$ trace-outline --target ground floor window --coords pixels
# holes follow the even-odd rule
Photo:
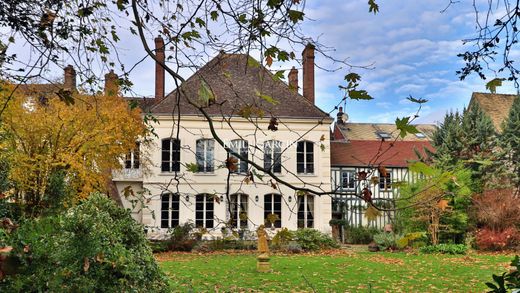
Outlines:
[[[161,228],[171,228],[175,227],[179,225],[179,194],[166,193],[161,196]]]
[[[297,222],[298,228],[312,228],[314,223],[314,196],[310,195],[303,196],[297,196],[298,215]]]
[[[282,200],[282,196],[279,194],[266,194],[264,197],[264,220],[266,225],[277,228],[281,228],[281,222],[282,214],[281,210]]]
[[[201,228],[214,228],[214,200],[213,195],[207,194],[200,194],[196,195],[195,212],[195,223],[196,227]]]
[[[232,227],[236,228],[243,229],[248,227],[248,196],[245,194],[232,194],[230,197],[230,209],[231,215],[230,215]]]

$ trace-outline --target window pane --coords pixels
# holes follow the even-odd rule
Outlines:
[[[298,163],[297,166],[297,173],[304,173],[305,169],[304,167],[304,163]]]
[[[297,152],[304,152],[304,142],[301,141],[297,143]]]

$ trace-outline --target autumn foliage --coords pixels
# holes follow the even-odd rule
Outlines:
[[[52,175],[58,172],[63,172],[68,185],[76,191],[76,197],[73,201],[88,196],[92,191],[99,190],[104,191],[106,179],[110,174],[110,170],[121,168],[120,157],[134,147],[136,140],[146,135],[146,129],[142,122],[140,109],[131,109],[124,99],[116,95],[107,96],[101,95],[88,95],[77,93],[72,94],[72,101],[64,101],[55,94],[39,92],[38,85],[17,88],[3,81],[0,85],[0,102],[7,105],[0,118],[0,138],[1,156],[9,162],[9,179],[15,187],[10,193],[14,201],[25,207],[26,211],[32,215],[37,214],[46,200],[46,195]]]
[[[488,190],[481,194],[475,196],[473,200],[473,207],[475,211],[475,216],[481,227],[476,234],[476,244],[480,249],[491,250],[501,250],[510,248],[514,248],[520,244],[520,233],[517,226],[520,222],[520,199],[514,196],[514,191],[510,189],[499,189],[495,190]]]

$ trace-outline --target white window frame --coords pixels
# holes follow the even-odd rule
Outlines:
[[[306,195],[302,196],[298,196],[297,201],[297,225],[298,229],[305,228],[314,228],[315,218],[315,197],[311,195]],[[299,202],[301,201],[299,200],[303,200],[304,207],[303,212],[303,218],[301,218],[300,206]],[[313,211],[309,211],[309,200],[312,200],[312,205],[314,209]],[[312,225],[309,225],[308,220],[309,222],[309,213],[311,214],[312,218]],[[303,221],[303,227],[300,227],[300,221]]]
[[[341,170],[340,175],[340,186],[342,190],[355,190],[356,186],[356,177],[355,179],[356,174],[355,170]],[[345,178],[344,174],[349,174],[347,177],[348,187],[347,185],[346,187],[344,183]],[[348,186],[351,185],[349,184],[352,183],[352,187]]]
[[[387,170],[387,177],[383,177],[381,173],[379,173],[379,189],[383,191],[388,191],[392,189],[392,178],[393,180],[392,170],[388,169]]]
[[[315,173],[315,160],[314,143],[310,141],[304,140],[297,142],[297,146],[296,150],[297,156],[297,174],[312,175]],[[308,171],[308,164],[311,164],[307,161],[307,157],[310,152],[308,148],[309,145],[312,146],[312,171]],[[298,156],[299,154],[303,154],[303,162],[298,162]],[[302,163],[303,163],[303,172],[298,172],[298,166]],[[303,151],[301,152],[298,151],[298,147],[302,142],[303,146]]]
[[[140,155],[140,143],[136,141],[134,149],[130,150],[130,152],[125,155],[124,162],[124,169],[139,169],[141,168]]]
[[[234,152],[246,157],[247,159],[249,156],[249,145],[247,140],[240,139],[236,139],[231,141],[231,145],[229,146]],[[235,164],[237,168],[238,169],[232,173],[245,174],[248,172],[248,168],[249,166],[247,161],[243,161],[239,158],[231,154],[229,155],[237,159],[237,163]]]
[[[175,193],[165,193],[161,195],[161,220],[160,224],[161,228],[173,228],[179,225],[180,221],[180,195]],[[168,196],[168,206],[167,210],[164,210],[163,206],[164,200],[163,200],[165,196]],[[163,215],[164,211],[168,213],[167,221],[167,225],[165,227],[163,224],[164,219]],[[173,212],[177,212],[177,217],[176,219],[172,217]],[[174,203],[176,202],[177,204],[177,209],[174,208]],[[173,224],[173,221],[176,221],[176,224]]]
[[[233,202],[233,198],[235,203],[235,207],[233,211],[231,211],[235,216],[235,218],[234,218],[236,222],[232,223],[232,227],[234,228],[241,229],[247,229],[248,227],[248,221],[247,219],[244,227],[242,227],[242,220],[240,219],[240,215],[243,211],[244,212],[246,213],[247,217],[249,217],[248,210],[249,208],[248,195],[243,193],[234,193],[236,194],[231,194],[230,197],[231,202]],[[245,211],[242,210],[242,203],[245,203],[244,207]],[[233,217],[230,216],[231,220]]]
[[[214,173],[215,169],[214,162],[215,147],[215,143],[213,139],[197,139],[196,142],[196,162],[198,169],[198,173]],[[203,147],[199,151],[199,143],[202,142],[201,146]],[[202,169],[199,163],[199,158],[202,163]]]
[[[281,228],[282,226],[282,215],[283,217],[282,208],[282,202],[283,204],[282,195],[280,194],[275,193],[271,193],[269,194],[265,194],[264,197],[264,223],[267,219],[268,214],[276,214],[276,210],[274,209],[275,201],[275,196],[279,197],[280,199],[279,203],[280,201],[279,220],[279,226],[281,227],[277,227],[276,223],[274,223],[274,227],[277,228]],[[266,212],[265,208],[265,205],[267,197],[271,197],[271,206]]]
[[[181,153],[181,141],[175,138],[165,138],[161,140],[161,163],[160,167],[162,173],[167,173],[178,172],[180,171]],[[165,150],[163,147],[164,141],[169,141],[169,149]],[[168,159],[164,161],[163,155],[165,151],[167,151],[169,155]],[[163,168],[163,164],[164,164],[167,163],[168,165],[168,170],[164,170]],[[178,153],[178,160],[174,160],[174,153]],[[174,148],[175,146],[175,142],[179,143],[178,144],[178,149]]]
[[[207,228],[211,229],[215,227],[215,205],[213,197],[213,195],[209,194],[197,194],[195,197],[195,223],[197,228]],[[200,196],[203,196],[202,205],[202,210],[197,209],[197,205],[200,201],[196,198]],[[197,216],[197,212],[202,212],[202,219],[198,219]],[[212,217],[213,218],[209,219],[207,217],[207,213],[211,211]],[[213,207],[210,211],[208,208],[208,203],[211,202]],[[207,222],[209,220],[211,220],[211,225],[213,227],[208,227]],[[203,225],[202,226],[198,225],[197,226],[197,221],[202,221]]]
[[[269,170],[276,174],[281,174],[282,168],[282,151],[281,142],[277,140],[269,140],[264,143],[264,169]],[[276,169],[277,164],[279,167],[279,171],[277,167]]]

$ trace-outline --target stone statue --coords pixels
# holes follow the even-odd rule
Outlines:
[[[265,230],[265,229],[264,225],[260,225],[258,229],[257,228],[258,243],[257,247],[259,252],[262,253],[268,253],[269,251],[268,243],[267,238],[267,233]]]
[[[258,250],[260,254],[258,255],[257,260],[257,271],[262,273],[266,273],[271,271],[269,260],[270,260],[268,252],[269,252],[269,250],[267,238],[267,233],[265,229],[264,225],[260,225],[258,229],[257,228],[258,244]]]

